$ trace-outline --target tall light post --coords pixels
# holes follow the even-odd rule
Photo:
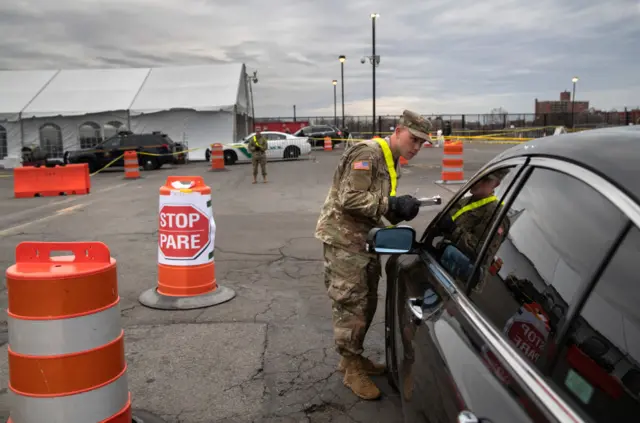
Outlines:
[[[339,60],[341,64],[341,88],[342,94],[341,92],[342,98],[342,127],[346,126],[345,125],[344,104],[344,63],[347,57],[343,55],[339,55]]]
[[[337,126],[337,80],[333,80],[332,82],[333,86],[334,98],[334,125]]]
[[[372,100],[373,136],[376,132],[376,67],[378,67],[380,63],[380,56],[376,54],[375,24],[380,15],[376,13],[371,13],[372,27],[372,56],[363,56],[360,63],[365,64],[367,60],[367,58],[372,66]]]
[[[578,82],[579,78],[577,77],[573,77],[572,80],[573,85],[572,102],[572,129],[576,128],[575,127],[575,101],[575,97],[576,83]]]
[[[254,84],[258,82],[257,73],[257,71],[258,70],[254,71],[252,76],[246,75],[250,91],[251,112],[252,122],[252,127],[253,125],[252,131],[255,130],[255,122],[254,103],[252,89],[252,83]]]
[[[376,13],[371,13],[372,29],[372,61],[371,59],[372,67],[372,105],[373,127],[373,137],[376,133],[376,68],[379,61],[376,55],[375,24],[380,15]]]

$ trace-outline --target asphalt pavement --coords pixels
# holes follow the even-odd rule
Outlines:
[[[122,170],[105,171],[93,177],[90,195],[21,199],[13,199],[11,172],[0,171],[0,267],[3,273],[14,262],[16,245],[22,241],[104,241],[117,261],[129,383],[134,409],[148,411],[172,423],[265,422],[401,422],[399,398],[386,383],[385,377],[374,378],[384,395],[380,401],[359,401],[342,383],[342,374],[336,370],[339,359],[333,348],[330,304],[324,287],[321,243],[313,237],[316,222],[342,149],[331,152],[314,151],[309,159],[268,163],[269,183],[252,185],[251,165],[234,165],[221,172],[209,172],[207,163],[192,163],[143,173],[140,180],[124,180]],[[204,309],[185,311],[163,311],[146,308],[137,301],[140,293],[156,285],[159,188],[169,175],[200,175],[211,188],[216,230],[215,258],[217,283],[235,290],[238,295],[228,303]],[[447,201],[460,186],[443,187],[433,183],[440,178],[441,149],[423,149],[402,172],[397,194],[440,195]],[[7,293],[4,283],[0,292],[0,418],[4,421],[9,415],[6,308]],[[365,355],[384,360],[383,330],[385,285],[383,276],[380,285],[378,311],[365,345]],[[469,178],[479,167],[510,145],[465,144],[465,173]],[[420,235],[439,208],[425,208],[412,223]]]

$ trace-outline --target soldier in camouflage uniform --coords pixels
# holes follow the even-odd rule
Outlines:
[[[409,195],[395,196],[398,162],[401,156],[409,160],[416,155],[425,141],[429,141],[430,123],[419,115],[405,110],[393,134],[385,139],[379,138],[358,143],[344,152],[333,177],[333,182],[325,201],[316,228],[315,236],[324,243],[325,284],[332,303],[332,314],[336,349],[342,357],[338,369],[344,373],[343,383],[362,399],[377,399],[381,394],[369,376],[383,373],[386,367],[362,356],[364,339],[374,317],[378,300],[378,283],[381,273],[381,265],[377,254],[367,253],[365,249],[367,234],[373,227],[383,227],[382,216],[393,224],[412,220],[419,212],[419,200]]]
[[[266,161],[267,163],[266,152],[268,148],[268,140],[262,135],[260,131],[257,132],[250,140],[248,144],[248,148],[252,155],[253,177],[253,184],[257,184],[258,165],[260,165],[264,183],[267,183]]]

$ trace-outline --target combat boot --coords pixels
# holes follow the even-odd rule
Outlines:
[[[363,370],[369,375],[381,375],[385,373],[386,368],[385,364],[379,363],[374,362],[368,358],[361,356],[359,356]],[[344,374],[345,370],[345,359],[343,356],[338,366],[338,371]]]
[[[343,380],[343,384],[352,390],[354,394],[363,399],[368,400],[373,400],[378,398],[381,396],[381,392],[363,369],[362,362],[358,356],[345,358],[345,374]]]

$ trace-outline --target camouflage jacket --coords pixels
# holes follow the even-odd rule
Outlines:
[[[488,222],[492,217],[495,210],[500,206],[499,201],[495,201],[471,210],[467,211],[460,215],[456,220],[456,228],[448,239],[454,243],[467,257],[474,260],[479,252],[478,245],[486,236],[488,232]],[[507,234],[509,229],[509,219],[505,217],[487,252],[486,258],[490,261],[496,253]],[[470,196],[461,200],[452,209],[449,215],[452,216],[459,210],[469,204],[477,200]]]
[[[390,178],[382,149],[376,140],[368,140],[358,143],[344,152],[333,176],[333,181],[323,206],[316,228],[315,237],[328,244],[354,252],[365,253],[365,245],[368,232],[373,228],[383,226],[382,217],[386,218],[393,224],[400,223],[398,219],[389,212],[388,197],[391,190]],[[399,170],[396,163],[397,172],[399,177]]]
[[[257,137],[255,136],[251,137],[248,143],[248,148],[250,152],[254,155],[258,157],[266,154],[266,150],[268,149],[268,143],[267,139],[263,136]]]

